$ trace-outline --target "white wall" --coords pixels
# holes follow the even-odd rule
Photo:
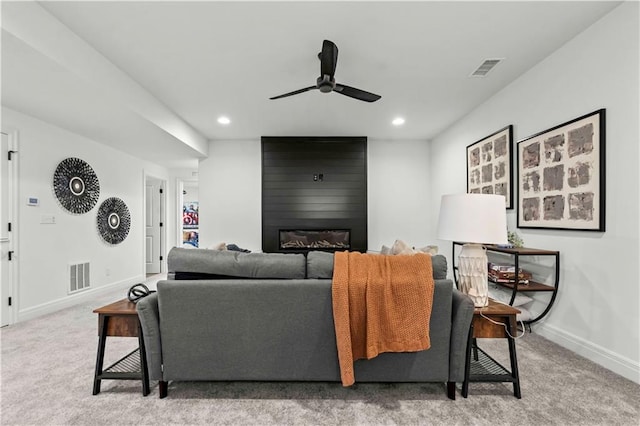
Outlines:
[[[561,281],[556,304],[542,323],[535,331],[635,381],[640,383],[639,232],[639,176],[638,169],[639,147],[639,45],[638,2],[628,2],[615,9],[434,140],[432,144],[430,169],[432,182],[431,215],[437,218],[441,194],[466,191],[465,146],[509,124],[514,124],[515,141],[600,108],[606,108],[606,233],[566,231],[518,229],[526,246],[559,250],[561,254]],[[509,229],[516,229],[516,219],[514,210],[508,213]],[[441,251],[450,256],[450,248]]]
[[[144,279],[144,173],[162,179],[167,179],[167,171],[163,168],[128,155],[104,145],[7,108],[2,108],[2,131],[18,131],[19,144],[18,209],[18,246],[16,250],[19,279],[19,294],[13,296],[18,302],[18,321],[23,320],[68,306],[98,292],[119,287],[125,288]],[[68,157],[78,157],[90,164],[100,181],[100,195],[97,205],[86,214],[72,215],[59,205],[52,189],[52,176],[59,162]],[[104,243],[97,231],[96,216],[100,203],[112,196],[121,198],[128,206],[131,216],[131,227],[127,237],[121,244],[111,245]],[[68,264],[88,261],[91,265],[91,290],[68,296]],[[27,197],[38,197],[41,203],[36,207],[26,206]],[[55,224],[41,224],[42,215],[55,216]],[[171,214],[172,208],[167,207],[167,213]]]
[[[377,251],[383,244],[390,245],[397,239],[402,239],[411,245],[420,247],[435,242],[429,238],[430,214],[428,207],[429,193],[428,171],[429,149],[427,141],[390,141],[368,140],[368,244],[370,249]],[[209,148],[209,158],[200,161],[199,168],[200,221],[200,247],[209,248],[221,242],[233,243],[253,251],[261,251],[261,144],[259,140],[247,141],[211,141]]]
[[[261,144],[259,140],[237,141],[211,141],[209,145],[209,157],[200,161],[199,165],[200,227],[200,248],[209,248],[221,242],[232,243],[252,251],[260,251],[262,246],[261,241]]]
[[[397,238],[412,246],[421,247],[435,243],[435,240],[430,238],[431,214],[428,203],[431,198],[429,176],[429,143],[425,141],[400,141],[368,140],[368,245],[370,251],[379,251],[382,245],[391,246]]]
[[[183,196],[185,204],[191,201],[199,202],[199,187],[198,182],[185,182],[183,187],[186,194]]]

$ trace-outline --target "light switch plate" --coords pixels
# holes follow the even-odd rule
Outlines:
[[[55,216],[53,215],[42,215],[41,218],[41,224],[55,224],[56,222]]]

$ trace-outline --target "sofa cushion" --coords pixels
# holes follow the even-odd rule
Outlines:
[[[322,279],[332,279],[333,275],[334,258],[334,254],[330,252],[318,251],[310,251],[307,255],[307,278]]]
[[[437,254],[431,256],[433,271],[433,279],[447,279],[447,261],[444,255]]]
[[[333,253],[318,251],[310,251],[307,255],[307,278],[330,279],[333,277]],[[431,257],[433,270],[433,279],[447,279],[447,261],[445,256],[441,255],[433,255]]]
[[[244,253],[236,251],[223,251],[203,249],[185,249],[173,247],[168,255],[168,267],[169,273],[190,273],[191,278],[200,274],[222,276],[244,278],[265,278],[296,279],[305,278],[305,258],[303,254],[257,253]]]

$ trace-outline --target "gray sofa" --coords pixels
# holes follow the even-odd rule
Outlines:
[[[167,395],[169,381],[340,381],[340,376],[332,311],[331,280],[333,269],[333,254],[322,252],[303,254],[242,253],[238,252],[173,248],[168,255],[169,279],[158,282],[157,292],[140,300],[137,308],[143,332],[150,380],[158,380],[161,399]],[[448,397],[455,400],[455,382],[463,382],[465,352],[473,309],[471,300],[454,289],[452,282],[446,278],[446,259],[442,256],[433,256],[435,287],[430,326],[431,349],[412,353],[384,353],[373,359],[355,361],[355,382],[446,382]]]

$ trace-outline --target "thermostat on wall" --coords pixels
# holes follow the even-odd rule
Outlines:
[[[32,206],[38,206],[39,204],[39,199],[36,197],[28,197],[27,200],[27,205]]]

